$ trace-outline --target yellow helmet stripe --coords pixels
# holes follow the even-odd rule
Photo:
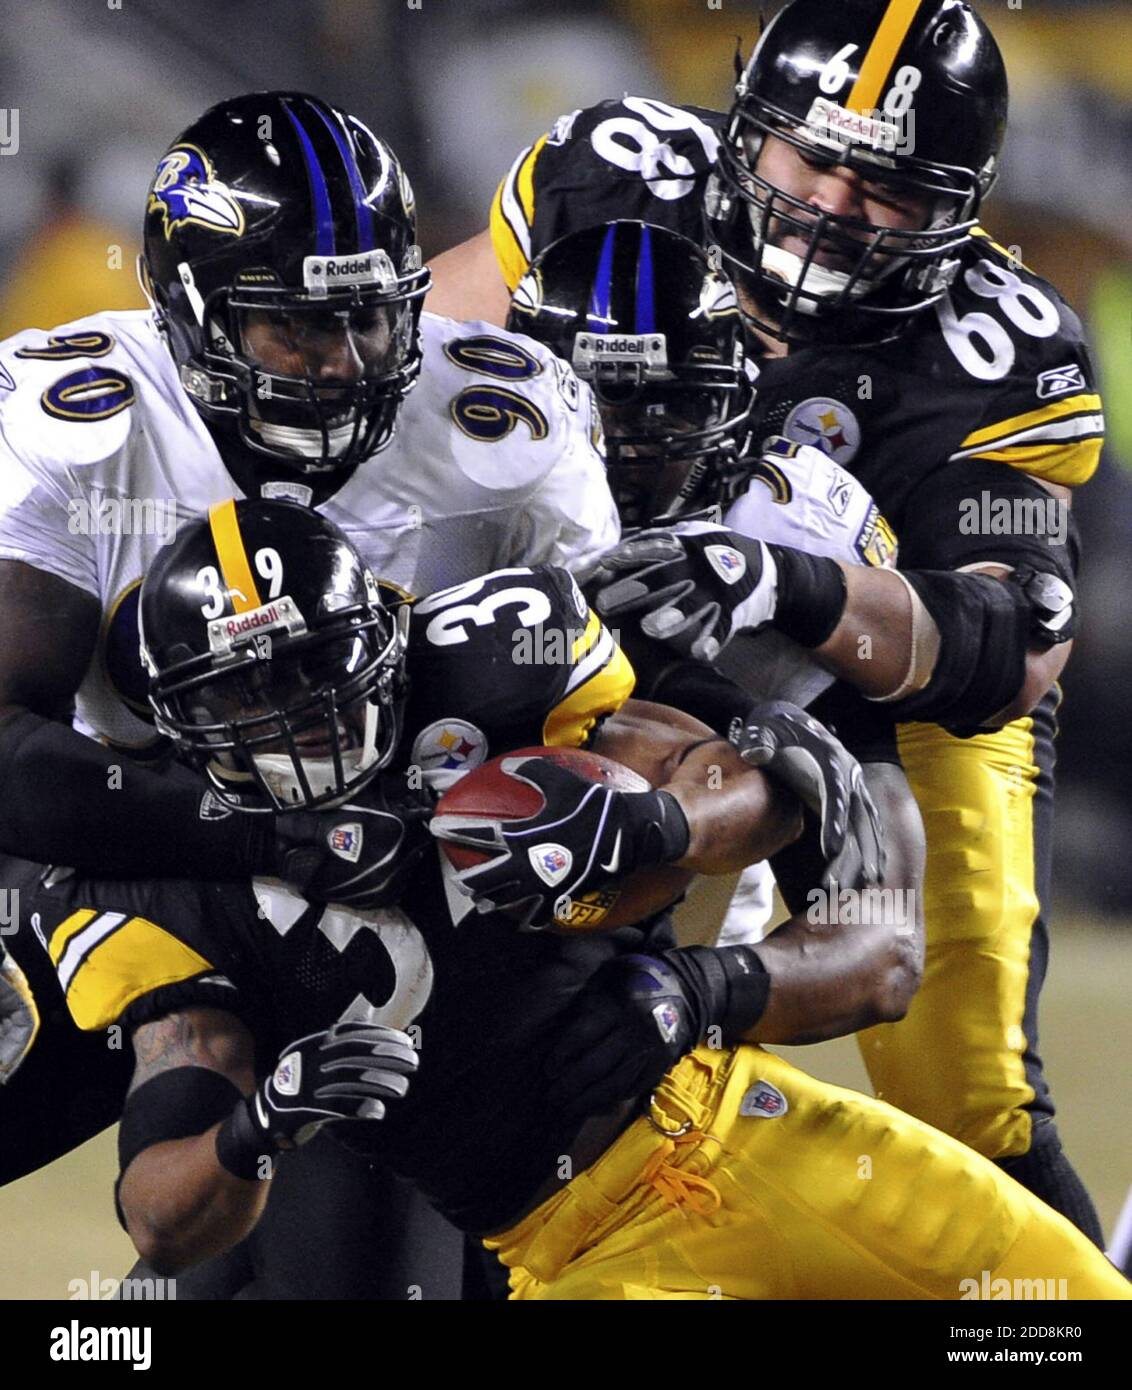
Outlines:
[[[891,0],[862,63],[857,80],[845,104],[848,109],[861,113],[870,112],[878,108],[881,95],[888,81],[898,53],[924,0]]]
[[[235,508],[235,499],[230,498],[223,502],[215,504],[209,509],[209,521],[216,553],[219,560],[224,583],[237,614],[262,606],[240,531]]]

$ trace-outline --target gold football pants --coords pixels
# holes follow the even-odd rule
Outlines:
[[[993,734],[961,740],[930,724],[903,726],[899,739],[901,755],[925,822],[927,855],[923,902],[926,938],[924,980],[904,1019],[859,1034],[861,1052],[877,1095],[997,1160],[1029,1150],[1034,1115],[1054,1113],[1037,1054],[1037,1002],[1046,967],[1047,940],[1042,900],[1048,891],[1053,769],[1053,710],[1057,696],[1052,692],[1033,715]]]
[[[510,1269],[513,1299],[960,1299],[1010,1287],[1014,1297],[1129,1299],[1132,1288],[1081,1233],[989,1162],[949,1137],[875,1099],[818,1081],[757,1046],[744,1045],[727,1052],[700,1047],[674,1067],[658,1088],[648,1115],[636,1120],[597,1161],[510,1230],[486,1242]]]

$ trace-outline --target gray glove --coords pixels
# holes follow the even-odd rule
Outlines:
[[[746,763],[763,769],[767,775],[789,789],[818,820],[821,852],[826,865],[821,886],[855,889],[878,884],[884,873],[883,834],[876,809],[866,785],[860,764],[822,724],[798,707],[780,700],[754,706],[744,721],[736,718],[729,732],[730,740]]]
[[[10,1080],[32,1046],[39,1027],[39,1016],[29,984],[22,970],[7,953],[0,941],[0,1085]]]

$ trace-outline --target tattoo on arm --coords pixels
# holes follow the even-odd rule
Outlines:
[[[239,1084],[252,1074],[254,1049],[250,1033],[234,1015],[216,1009],[196,1007],[168,1015],[152,1023],[144,1024],[135,1031],[132,1039],[135,1056],[135,1068],[130,1087],[131,1092],[163,1072],[186,1066],[201,1066],[220,1072]]]

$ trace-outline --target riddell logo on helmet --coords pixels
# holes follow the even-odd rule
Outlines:
[[[645,354],[647,346],[646,338],[642,336],[628,336],[606,337],[594,335],[593,344],[593,351],[595,356],[601,356],[615,354]]]
[[[846,143],[871,146],[875,150],[888,154],[900,153],[911,154],[914,148],[915,112],[911,109],[899,116],[889,115],[880,111],[857,111],[846,108],[833,101],[820,97],[815,99],[807,117],[807,124],[814,138],[822,143],[842,146]]]
[[[348,260],[340,264],[328,260],[325,266],[325,273],[328,278],[335,278],[360,276],[370,273],[374,267],[371,257],[366,257]]]
[[[225,621],[225,631],[228,636],[233,638],[258,628],[278,624],[284,620],[276,604],[270,604],[242,615],[238,618],[231,618]]]
[[[381,249],[363,255],[343,256],[305,256],[303,263],[303,279],[305,288],[314,296],[327,293],[329,287],[374,284],[384,289],[395,286],[397,277],[389,256]]]

